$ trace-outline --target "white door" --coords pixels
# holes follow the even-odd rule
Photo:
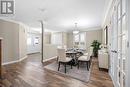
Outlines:
[[[112,23],[112,32],[111,36],[112,34],[111,42],[112,46],[111,44],[111,71],[112,77],[116,86],[117,87],[125,87],[126,79],[126,69],[125,71],[126,66],[126,62],[128,55],[127,57],[128,46],[127,48],[128,36],[128,31],[126,27],[126,0],[118,0],[116,3],[115,7],[114,8],[115,10],[112,16],[113,16]]]
[[[111,17],[111,28],[110,29],[111,29],[111,32],[110,33],[111,33],[111,46],[110,47],[111,49],[110,50],[111,52],[110,52],[110,60],[111,62],[110,62],[110,71],[113,78],[112,78],[114,81],[116,81],[116,74],[117,74],[117,71],[116,71],[117,70],[115,66],[117,65],[117,61],[116,60],[117,60],[117,49],[118,49],[118,41],[117,38],[118,36],[117,35],[118,33],[117,32],[118,32],[118,29],[117,29],[117,12],[115,8],[113,8],[113,13],[112,13],[112,17]],[[116,83],[116,82],[115,83]]]
[[[117,71],[118,69],[117,74],[118,72],[117,77],[117,83],[118,87],[125,87],[126,71],[125,72],[126,64],[126,60],[128,56],[127,55],[128,46],[127,48],[128,36],[128,31],[126,27],[126,0],[120,0],[117,5],[118,19],[117,23],[118,27],[118,58]]]

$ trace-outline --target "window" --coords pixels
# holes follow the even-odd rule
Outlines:
[[[81,33],[80,36],[80,42],[84,42],[85,40],[85,33]]]
[[[86,34],[85,32],[76,34],[72,35],[74,36],[74,47],[83,48],[85,48],[86,47],[85,42],[86,44],[85,40],[86,42],[85,38]]]
[[[51,37],[51,44],[58,45],[62,45],[62,33],[53,33]]]
[[[27,45],[31,45],[32,43],[32,39],[28,33],[27,38]]]
[[[27,45],[31,45],[32,40],[33,39],[29,38],[27,40]]]
[[[74,36],[74,38],[75,42],[79,42],[79,35],[78,34]]]
[[[35,37],[34,42],[34,44],[39,44],[39,37]]]

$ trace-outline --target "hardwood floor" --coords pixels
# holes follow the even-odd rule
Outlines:
[[[97,58],[93,58],[92,63],[92,68],[90,81],[87,83],[74,79],[73,78],[64,76],[52,71],[45,70],[44,67],[46,65],[54,61],[47,62],[43,65],[40,61],[41,61],[40,58],[38,60],[37,54],[32,55],[34,56],[31,55],[25,60],[19,63],[11,64],[12,65],[7,65],[3,67],[3,75],[4,79],[1,81],[0,82],[0,87],[113,87],[113,84],[107,72],[101,71],[99,71],[98,66]]]
[[[2,76],[2,72],[1,74],[2,70],[2,41],[0,37],[0,79]]]

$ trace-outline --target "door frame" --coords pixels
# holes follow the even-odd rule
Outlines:
[[[126,24],[127,22],[126,27],[128,29],[128,46],[129,44],[130,42],[130,0],[126,0]],[[130,68],[127,66],[130,66],[130,62],[129,64],[130,58],[130,50],[129,46],[128,47],[128,57],[126,63],[127,67],[126,65],[126,87],[129,87],[130,85],[130,81],[129,83],[130,79]]]

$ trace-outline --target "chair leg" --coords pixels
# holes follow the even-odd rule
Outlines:
[[[57,55],[57,63],[59,59],[59,58]]]
[[[71,63],[71,70],[73,68],[72,61]]]
[[[65,66],[65,74],[66,72],[66,62],[64,66]]]
[[[78,70],[79,68],[79,60],[78,62]]]
[[[89,71],[89,65],[88,61],[86,62],[87,66],[87,70]]]
[[[58,70],[59,72],[60,67],[60,63],[59,61]]]
[[[89,69],[91,65],[91,61],[89,61]]]

